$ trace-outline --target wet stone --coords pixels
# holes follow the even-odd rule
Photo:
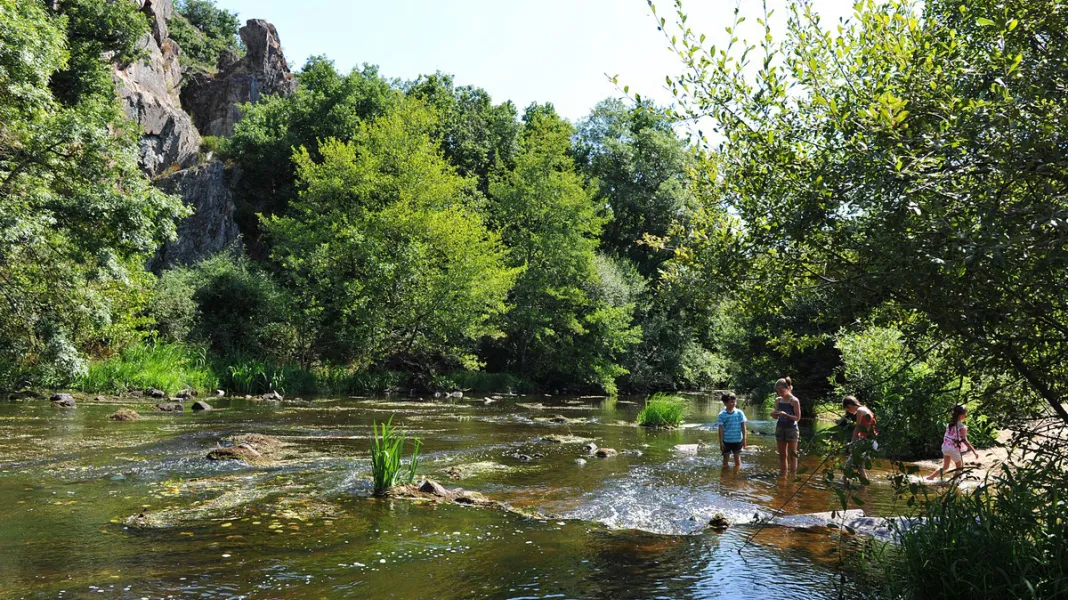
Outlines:
[[[210,451],[207,455],[208,460],[236,460],[253,461],[262,458],[262,454],[247,444],[239,444],[234,446],[217,448]]]
[[[605,458],[617,456],[619,454],[617,450],[610,448],[601,448],[596,450],[595,455],[599,458]]]
[[[441,497],[446,497],[450,494],[442,485],[432,480],[427,479],[420,487],[419,491]]]
[[[156,409],[162,412],[183,412],[184,408],[182,404],[178,402],[174,402],[172,403],[160,403],[155,405]]]
[[[161,399],[166,397],[166,393],[163,391],[155,388],[149,387],[144,391],[144,395],[148,397]]]
[[[51,396],[50,400],[53,406],[59,408],[75,408],[76,404],[75,399],[70,394],[58,393]]]
[[[205,411],[209,411],[214,410],[212,406],[206,402],[198,400],[192,404],[191,408],[193,412]]]
[[[583,448],[584,451],[591,454],[598,450],[598,446],[594,443],[591,442],[584,445]]]
[[[723,514],[717,513],[709,520],[708,527],[714,531],[722,532],[727,530],[730,525],[729,521]]]
[[[134,410],[126,408],[121,408],[107,418],[113,421],[129,422],[141,420],[141,416]]]

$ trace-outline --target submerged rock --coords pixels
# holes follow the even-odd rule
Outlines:
[[[619,454],[617,450],[610,448],[601,448],[596,450],[595,455],[599,458],[605,458],[617,456]]]
[[[597,451],[598,447],[595,443],[591,442],[583,445],[583,450],[588,453],[591,454]]]
[[[262,458],[262,454],[248,444],[239,444],[234,446],[216,448],[210,451],[207,455],[208,460],[243,460],[247,462],[254,461]]]
[[[729,520],[721,513],[716,513],[709,521],[707,526],[714,531],[721,532],[725,531],[729,528],[730,524]]]
[[[235,443],[250,446],[262,454],[269,454],[280,450],[285,444],[279,439],[275,437],[263,434],[255,433],[248,433],[231,436],[227,439]]]
[[[572,435],[548,435],[540,438],[540,441],[557,444],[569,444],[584,443],[588,446],[593,446],[591,439]]]
[[[155,405],[156,409],[163,412],[184,412],[184,406],[179,402],[175,402],[171,403],[160,403]]]
[[[70,394],[62,393],[58,393],[51,396],[50,400],[53,406],[59,408],[75,408],[76,404],[75,399]]]
[[[581,458],[577,458],[576,460],[575,458],[575,463],[580,466],[587,464],[586,460]]]
[[[492,461],[481,461],[479,462],[452,466],[441,471],[451,479],[458,480],[470,477],[491,473],[497,473],[515,471],[517,467],[512,467]]]
[[[459,504],[490,507],[512,510],[510,507],[500,502],[488,499],[480,493],[466,490],[461,488],[449,489],[432,480],[426,480],[421,486],[409,485],[397,486],[391,489],[389,493],[390,497],[424,500],[435,502],[453,502]]]
[[[192,404],[191,408],[193,412],[205,411],[209,411],[214,410],[212,406],[206,402],[198,400]]]
[[[131,409],[125,408],[121,408],[107,418],[110,420],[115,421],[131,422],[140,420],[141,418],[140,414]]]

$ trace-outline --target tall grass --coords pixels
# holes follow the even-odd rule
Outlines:
[[[277,364],[257,358],[237,357],[225,357],[216,361],[214,366],[223,387],[230,392],[238,394],[257,394],[275,391],[285,394],[317,394],[378,393],[395,388],[404,381],[403,374],[391,371],[366,372],[354,370],[348,367],[329,364],[305,368],[297,364]]]
[[[1005,469],[973,489],[950,489],[939,497],[928,497],[924,490],[919,515],[923,520],[900,533],[900,545],[889,553],[887,564],[888,597],[917,598],[1068,598],[1068,482],[1068,461],[1063,450],[1065,431],[1030,444],[1028,460]]]
[[[645,405],[638,415],[637,420],[639,425],[655,428],[673,428],[682,425],[686,402],[683,398],[662,393],[657,393],[647,399]]]
[[[169,392],[176,392],[185,388],[200,390],[215,389],[219,380],[212,371],[206,359],[206,352],[203,348],[160,342],[131,345],[110,358],[90,362],[87,373],[75,381],[73,388],[88,393],[117,392],[154,387]]]
[[[407,438],[405,434],[401,433],[392,425],[392,415],[387,422],[382,424],[380,428],[377,423],[373,423],[373,433],[371,443],[371,453],[374,494],[379,496],[387,494],[390,489],[397,485],[410,483],[414,480],[417,467],[421,442],[420,438],[413,438],[413,446],[412,456],[407,469],[402,469],[401,458]]]

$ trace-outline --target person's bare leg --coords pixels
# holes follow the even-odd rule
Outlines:
[[[780,474],[785,474],[787,470],[788,459],[787,455],[788,451],[788,442],[777,440],[780,468]]]
[[[740,460],[740,452],[736,452],[738,453],[734,453],[734,464],[735,468],[740,468],[741,465]]]
[[[798,468],[798,461],[799,453],[798,448],[799,442],[795,440],[788,443],[790,466],[790,472],[796,472]]]
[[[937,476],[944,475],[948,468],[951,462],[951,457],[947,455],[943,455],[943,465],[938,469],[927,477],[928,480],[933,480]]]

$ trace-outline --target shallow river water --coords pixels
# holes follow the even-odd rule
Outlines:
[[[837,545],[829,532],[768,527],[746,546],[754,517],[782,507],[788,515],[832,510],[832,494],[818,485],[805,486],[779,477],[772,422],[761,410],[746,406],[751,434],[741,470],[722,470],[713,425],[721,405],[710,397],[692,396],[683,430],[648,431],[633,425],[640,399],[509,397],[487,404],[480,397],[463,399],[349,398],[266,405],[241,399],[208,399],[217,410],[204,413],[161,414],[135,399],[96,402],[81,398],[75,410],[54,409],[46,399],[0,403],[0,598],[726,598],[837,598]],[[371,497],[369,446],[370,423],[389,418],[424,441],[419,474],[505,502],[518,511]],[[205,455],[231,435],[260,432],[280,438],[287,446],[263,464],[206,460]],[[895,513],[891,488],[879,475],[862,495],[868,515]],[[578,438],[555,444],[541,439],[553,435],[587,439],[622,453],[606,460],[585,456]],[[106,417],[122,405],[136,409],[145,417],[139,422],[111,422]],[[734,523],[726,533],[707,531],[703,525],[718,512]],[[150,527],[136,527],[131,518],[143,512]],[[801,464],[816,467],[819,457],[805,457]]]

